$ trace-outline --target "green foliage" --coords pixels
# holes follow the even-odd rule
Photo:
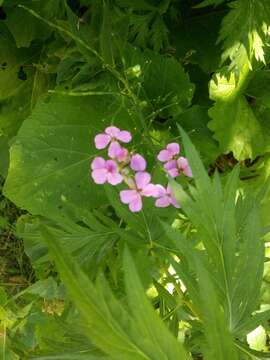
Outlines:
[[[165,359],[244,360],[269,358],[269,228],[270,127],[269,49],[270,7],[268,0],[179,0],[80,0],[61,1],[57,0],[0,0],[0,167],[1,183],[0,216],[0,351],[2,359],[125,359]],[[153,183],[166,183],[164,168],[156,159],[157,153],[169,143],[178,142],[192,169],[193,180],[183,176],[168,180],[181,208],[156,208],[152,199],[144,198],[143,211],[133,214],[119,199],[119,193],[124,187],[99,186],[93,182],[90,173],[90,163],[95,156],[106,156],[107,149],[97,153],[93,138],[111,124],[132,132],[131,153],[141,153],[146,159]]]

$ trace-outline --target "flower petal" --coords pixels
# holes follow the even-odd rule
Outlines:
[[[172,161],[168,161],[164,166],[165,171],[172,177],[177,177],[179,175],[179,171],[177,167],[177,161],[175,160],[170,160]]]
[[[150,182],[151,178],[150,174],[146,172],[139,172],[135,174],[135,181],[138,189],[143,190],[144,187]]]
[[[105,168],[106,160],[101,157],[97,157],[92,161],[91,166],[92,170],[100,169],[104,169]]]
[[[130,201],[129,207],[130,211],[135,212],[139,212],[142,208],[142,200],[140,195],[138,193],[136,199],[134,199],[131,203]]]
[[[170,151],[166,150],[161,150],[163,151],[160,151],[157,157],[158,160],[162,162],[164,162],[168,161],[172,159],[172,155]]]
[[[108,156],[112,158],[117,158],[118,154],[121,150],[121,146],[120,145],[117,141],[114,141],[110,143],[108,151]]]
[[[180,205],[178,204],[176,199],[169,185],[167,187],[167,194],[169,195],[171,203],[174,207],[179,208],[180,208]]]
[[[91,173],[93,179],[96,184],[102,184],[106,183],[107,179],[107,170],[105,169],[97,169],[92,171],[92,175]]]
[[[179,157],[177,161],[177,165],[180,169],[184,169],[185,168],[188,166],[188,160],[184,157]]]
[[[112,184],[110,185],[115,185],[120,184],[123,180],[123,178],[121,174],[119,173],[108,173],[107,178],[108,183]]]
[[[95,145],[96,148],[98,149],[102,149],[106,148],[109,143],[111,139],[109,135],[103,134],[100,134],[96,135],[94,139]]]
[[[130,166],[134,171],[144,171],[146,167],[146,162],[144,158],[139,154],[136,154],[131,157]]]
[[[187,167],[184,169],[183,168],[183,172],[186,176],[190,177],[193,177],[193,174],[191,169],[189,166]]]
[[[172,143],[168,144],[166,148],[171,154],[171,155],[175,155],[179,154],[180,150],[180,147],[178,143]]]
[[[107,127],[105,130],[105,133],[109,135],[110,137],[115,138],[116,138],[120,131],[120,129],[114,126],[109,126],[111,127]]]
[[[130,132],[126,131],[121,131],[115,136],[117,140],[122,141],[120,142],[128,143],[132,140],[132,136],[131,136]]]
[[[173,195],[172,194],[170,201],[171,199],[171,204],[176,208],[180,208],[180,206],[177,202],[177,201]]]
[[[106,166],[107,171],[110,173],[117,173],[118,171],[118,166],[116,162],[112,160],[107,160],[106,163],[105,168]]]
[[[164,164],[165,171],[166,170],[170,170],[176,168],[177,168],[177,161],[175,160],[171,160],[167,162]]]
[[[161,208],[168,207],[171,203],[171,201],[169,197],[165,195],[166,196],[160,197],[160,198],[156,200],[155,205],[157,207],[163,207]]]
[[[141,195],[148,197],[154,196],[152,197],[157,197],[158,193],[158,191],[156,185],[153,184],[149,184],[145,186],[141,192]]]
[[[167,174],[168,174],[173,178],[174,178],[180,175],[179,172],[180,171],[176,168],[172,168],[174,169],[166,170]]]
[[[161,197],[165,195],[166,195],[167,191],[166,190],[162,185],[158,184],[156,186],[157,193],[157,197]]]
[[[135,190],[124,190],[120,191],[120,199],[122,203],[127,204],[128,204],[133,201],[137,199],[138,192]]]
[[[177,164],[180,170],[182,170],[182,171],[186,176],[191,177],[193,176],[192,171],[188,163],[188,161],[185,157],[181,157],[177,160]]]

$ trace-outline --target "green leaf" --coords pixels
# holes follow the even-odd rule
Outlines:
[[[0,24],[0,40],[1,44],[0,63],[0,101],[5,100],[15,95],[21,91],[26,85],[29,81],[29,78],[33,72],[31,68],[23,68],[24,73],[28,80],[23,80],[19,78],[19,72],[23,64],[34,61],[36,57],[38,49],[35,47],[28,52],[24,49],[17,49],[14,43],[14,41],[11,35],[7,29],[3,24]]]
[[[6,23],[16,42],[17,48],[24,47],[29,47],[32,41],[37,39],[45,41],[49,37],[53,31],[46,25],[21,8],[12,6],[10,7],[6,6],[5,10],[7,14],[7,19]],[[47,0],[46,2],[38,1],[32,1],[30,7],[48,20],[54,20],[56,16],[61,16],[61,0]],[[25,26],[26,23],[29,26]]]
[[[257,104],[263,105],[267,107],[268,108],[270,108],[270,87],[269,83],[270,79],[270,71],[268,70],[260,70],[255,72],[251,80],[250,81],[246,90],[247,95],[250,96],[253,101]]]
[[[225,1],[227,0],[205,0],[203,1],[198,5],[195,6],[195,8],[200,8],[210,6],[212,5],[217,6],[224,2]]]
[[[189,77],[179,62],[173,58],[166,57],[149,50],[143,52],[137,48],[128,47],[126,55],[126,68],[132,68],[138,64],[140,68],[140,74],[138,79],[142,88],[139,93],[143,99],[150,102],[154,110],[158,110],[160,114],[166,117],[179,114],[190,105],[193,95],[194,89],[194,85],[190,82]],[[163,108],[166,108],[161,112],[159,110]]]
[[[181,58],[183,64],[197,64],[205,73],[210,74],[218,68],[220,61],[220,55],[221,49],[217,42],[218,33],[223,14],[218,12],[208,12],[206,16],[194,16],[186,17],[184,21],[181,21],[170,35],[173,39],[173,44],[176,48],[176,53],[177,57]],[[193,69],[189,68],[190,72]],[[198,81],[197,77],[194,78]]]
[[[233,342],[233,337],[229,332],[228,325],[226,322],[223,311],[218,300],[218,296],[212,283],[209,274],[201,262],[197,258],[197,271],[199,278],[198,282],[199,284],[202,314],[203,320],[203,325],[205,329],[205,335],[207,343],[207,347],[204,349],[205,359],[210,360],[217,360],[215,359],[224,360],[231,359],[235,360],[239,359],[236,349]]]
[[[98,97],[80,97],[55,95],[48,98],[37,105],[32,114],[23,124],[11,149],[11,166],[5,186],[5,194],[20,207],[28,210],[33,214],[48,216],[53,218],[61,216],[61,210],[65,211],[66,204],[71,203],[83,208],[93,208],[105,202],[104,192],[103,188],[94,184],[90,177],[89,170],[90,162],[98,153],[94,146],[94,137],[98,132],[102,132],[106,126],[114,122],[124,128],[131,127],[134,119],[120,105],[118,101],[112,101],[111,97],[104,98]],[[129,117],[131,121],[127,124]],[[118,111],[117,116],[113,115]]]
[[[1,176],[6,177],[8,169],[9,159],[9,151],[8,138],[5,136],[1,136],[0,134],[0,152],[1,156],[0,161],[0,175],[3,175]]]
[[[207,113],[207,108],[197,105],[195,105],[190,108],[181,114],[177,116],[176,120],[185,130],[188,133],[191,140],[200,154],[203,161],[206,165],[211,163],[218,157],[219,153],[218,147],[216,141],[212,137],[212,133],[208,130],[207,124],[210,119]]]
[[[243,96],[239,96],[234,101],[226,102],[218,101],[209,111],[209,115],[212,119],[207,126],[215,133],[214,137],[219,143],[221,152],[226,154],[233,151],[234,157],[238,160],[251,159],[255,159],[257,155],[263,154],[265,149],[264,144],[264,138],[260,124],[246,100]]]
[[[152,359],[173,359],[177,358],[182,359],[191,359],[189,357],[181,345],[173,336],[154,312],[144,293],[144,291],[137,274],[135,266],[129,251],[126,248],[124,256],[124,260],[125,280],[129,305],[133,315],[136,320],[142,336],[150,340],[152,344],[155,344],[155,354]]]
[[[70,256],[58,243],[52,235],[44,229],[43,233],[51,252],[62,279],[74,303],[80,312],[85,322],[86,333],[93,343],[112,358],[116,360],[123,357],[127,360],[149,360],[151,359],[160,360],[155,350],[157,338],[149,335],[149,338],[142,338],[140,331],[142,322],[146,319],[141,319],[142,313],[138,318],[138,312],[134,309],[136,313],[133,320],[129,314],[114,297],[111,291],[103,278],[100,278],[96,288]],[[181,345],[177,342],[158,318],[151,306],[146,300],[142,302],[146,308],[147,313],[158,328],[158,333],[161,337],[159,340],[164,344],[166,351],[164,359],[175,359],[174,354],[184,355],[183,359],[189,359],[185,354]],[[133,294],[139,290],[139,297],[141,300],[140,286],[138,278],[134,274],[134,264],[131,263],[131,267],[127,279],[131,276],[135,283],[137,289],[135,292],[133,287],[128,286],[127,291],[129,295],[130,290]],[[125,265],[129,259],[125,256]],[[157,333],[153,327],[153,334]]]
[[[251,0],[237,0],[229,3],[231,10],[224,18],[220,32],[219,41],[223,43],[223,50],[224,48],[223,58],[224,62],[229,57],[237,63],[237,57],[242,48],[244,48],[246,60],[251,63],[254,56],[256,60],[265,62],[264,52],[264,48],[267,44],[268,34],[270,19],[270,4],[268,0],[259,0],[255,1]]]

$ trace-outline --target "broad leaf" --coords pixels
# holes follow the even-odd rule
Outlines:
[[[58,95],[50,97],[38,104],[32,114],[24,123],[11,149],[11,166],[5,186],[5,194],[20,207],[28,210],[33,214],[38,214],[55,218],[61,216],[61,210],[65,211],[65,204],[71,203],[83,208],[93,208],[104,203],[105,199],[103,190],[101,186],[96,186],[90,178],[90,161],[99,153],[94,149],[93,139],[98,132],[102,132],[107,125],[114,123],[125,128],[133,126],[133,119],[120,105],[118,101],[112,101],[111,97],[101,99],[100,97],[74,97]]]

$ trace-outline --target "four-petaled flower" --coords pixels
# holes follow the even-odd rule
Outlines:
[[[150,183],[151,179],[151,177],[149,173],[145,172],[137,172],[135,175],[135,180],[133,185],[133,189],[127,190],[122,190],[120,193],[120,197],[121,201],[125,204],[128,204],[129,206],[130,211],[135,212],[139,212],[142,208],[142,196],[151,197],[151,196],[155,197],[157,196],[157,192],[156,185]]]
[[[105,133],[103,133],[96,135],[94,140],[96,148],[99,149],[103,149],[107,147],[109,144],[108,154],[111,158],[115,154],[114,151],[114,143],[119,141],[121,142],[128,143],[130,142],[132,138],[131,134],[127,131],[123,131],[118,128],[114,126],[110,126],[105,129]]]
[[[161,208],[167,207],[170,205],[172,205],[177,208],[179,208],[180,207],[177,202],[169,186],[167,186],[167,189],[161,185],[157,184],[159,185],[156,185],[157,192],[157,196],[156,197],[158,198],[155,203],[155,206],[158,207],[163,207]]]
[[[112,160],[105,160],[104,158],[100,157],[96,157],[91,164],[92,172],[92,177],[95,183],[99,184],[103,184],[107,182],[111,184],[112,185],[116,185],[122,182],[123,178],[121,174],[120,174],[118,170],[118,166],[116,162]]]
[[[175,156],[179,154],[180,152],[180,148],[179,144],[175,143],[171,143],[166,146],[166,149],[160,151],[157,157],[159,161],[164,162],[170,161],[171,160],[175,158]]]

